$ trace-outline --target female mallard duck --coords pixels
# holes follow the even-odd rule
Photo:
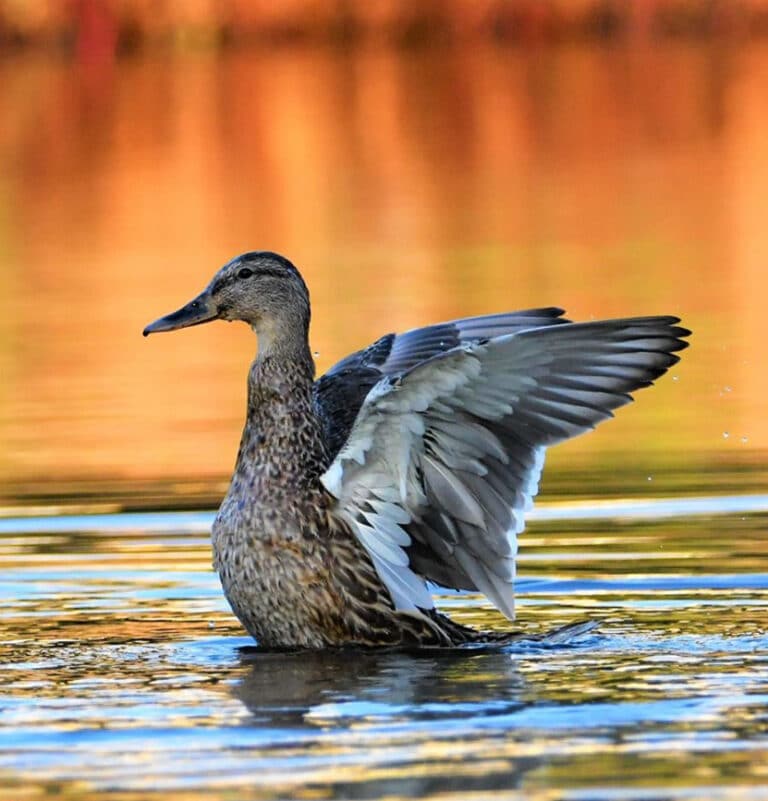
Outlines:
[[[148,325],[143,335],[219,320],[241,320],[251,325],[258,337],[258,353],[249,371],[247,415],[232,482],[212,527],[214,563],[231,607],[249,633],[264,646],[317,648],[342,645],[457,644],[489,636],[456,623],[435,609],[428,583],[483,592],[506,617],[513,619],[516,540],[537,489],[547,447],[591,429],[677,362],[688,332],[675,317],[643,317],[584,323],[569,322],[556,307],[461,319],[399,334],[387,334],[366,349],[346,357],[318,380],[308,342],[310,303],[306,285],[292,262],[269,251],[241,254],[221,268],[201,294],[181,309]]]

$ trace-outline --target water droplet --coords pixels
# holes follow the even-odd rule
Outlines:
[[[725,439],[729,438],[730,435],[728,431],[724,431],[722,436],[723,436],[724,440]]]
[[[748,437],[746,436],[742,436],[740,439],[741,443],[747,443],[748,441]]]
[[[653,480],[652,476],[648,476],[647,478],[647,482],[648,480],[649,482]]]
[[[676,382],[679,381],[679,376],[675,375],[673,377],[672,375],[672,380]]]
[[[216,624],[214,620],[213,622],[212,620],[208,622],[208,628],[211,629],[215,628]]]
[[[732,392],[732,388],[731,387],[726,385],[723,389],[724,392],[728,393]]]
[[[317,358],[320,356],[320,352],[318,351],[314,351],[313,353],[313,357],[316,358]]]

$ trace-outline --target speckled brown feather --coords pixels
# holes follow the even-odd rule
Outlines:
[[[214,523],[212,537],[215,566],[232,609],[248,632],[263,646],[313,648],[349,645],[450,645],[474,639],[477,633],[434,611],[420,615],[397,612],[368,555],[345,522],[332,512],[336,502],[319,480],[330,461],[312,399],[313,364],[308,348],[289,356],[256,358],[249,373],[247,418],[232,482]]]

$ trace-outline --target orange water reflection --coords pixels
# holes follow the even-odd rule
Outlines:
[[[0,287],[0,476],[10,497],[28,483],[85,479],[224,478],[231,467],[242,422],[245,369],[255,344],[245,327],[217,324],[143,342],[142,325],[193,296],[222,261],[245,249],[272,248],[291,256],[303,270],[314,295],[313,343],[321,369],[382,333],[461,315],[543,304],[563,304],[575,318],[659,312],[680,314],[695,331],[694,346],[674,373],[607,430],[558,449],[552,468],[617,459],[626,450],[639,462],[691,470],[714,464],[760,464],[768,447],[768,374],[762,364],[768,242],[764,220],[768,189],[768,48],[758,43],[733,53],[716,44],[675,43],[648,49],[575,45],[539,49],[457,48],[331,50],[292,48],[171,56],[150,55],[100,68],[27,57],[0,63]]]

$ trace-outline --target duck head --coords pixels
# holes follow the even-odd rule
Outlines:
[[[261,349],[280,338],[300,334],[306,338],[309,324],[310,310],[308,290],[299,272],[289,260],[273,252],[249,252],[236,257],[218,271],[204,291],[180,309],[154,321],[144,329],[143,335],[180,329],[220,319],[230,321],[239,320],[248,323],[258,335]]]

